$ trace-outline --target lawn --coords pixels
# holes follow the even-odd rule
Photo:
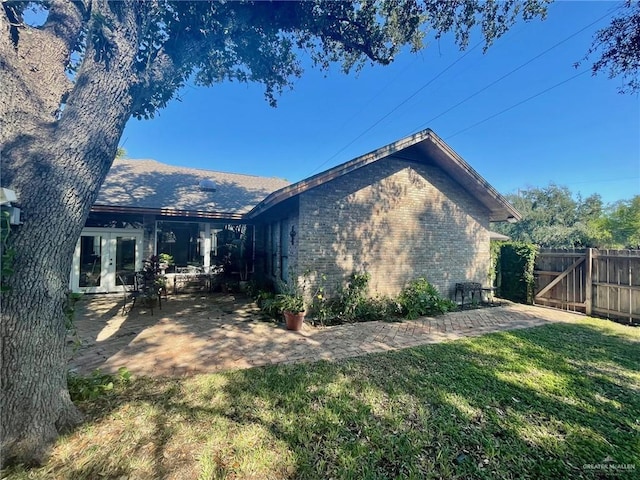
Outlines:
[[[80,403],[88,419],[82,427],[59,440],[47,466],[29,471],[18,469],[2,472],[9,479],[29,478],[242,479],[315,478],[319,479],[458,478],[498,479],[547,478],[640,478],[640,330],[601,320],[586,319],[579,324],[557,324],[334,362],[269,367],[169,380],[137,379],[94,401]]]

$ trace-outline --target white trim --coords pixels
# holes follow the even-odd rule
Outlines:
[[[135,240],[135,263],[134,267],[136,271],[142,270],[143,258],[143,248],[144,230],[132,228],[105,228],[91,227],[83,229],[77,242],[72,261],[72,268],[70,274],[70,288],[73,292],[92,293],[112,293],[121,291],[121,287],[116,285],[116,275],[115,271],[117,248],[117,237],[133,237]],[[81,238],[84,236],[89,236],[100,237],[100,285],[97,287],[80,287],[80,260]]]

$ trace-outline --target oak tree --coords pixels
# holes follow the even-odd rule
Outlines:
[[[546,0],[390,0],[347,2],[325,1],[283,2],[177,2],[163,1],[51,0],[40,2],[2,0],[0,11],[0,162],[2,185],[16,191],[23,214],[23,224],[13,229],[7,244],[15,252],[13,272],[8,280],[9,290],[2,294],[0,389],[0,454],[3,462],[39,463],[59,433],[78,424],[82,418],[69,397],[66,384],[65,329],[64,311],[73,251],[91,207],[113,161],[124,126],[131,117],[151,119],[189,80],[207,86],[228,80],[263,83],[267,100],[274,104],[278,95],[302,72],[302,59],[308,57],[318,69],[338,62],[346,74],[369,62],[388,64],[404,47],[414,51],[424,48],[426,37],[450,33],[464,49],[474,28],[479,29],[488,47],[518,19],[528,20],[544,16]],[[32,9],[38,22],[27,22]]]

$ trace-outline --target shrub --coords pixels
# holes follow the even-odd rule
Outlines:
[[[309,314],[313,321],[321,325],[328,325],[335,317],[333,303],[326,294],[324,283],[326,281],[326,277],[323,273],[320,277],[320,283],[317,285],[316,290],[313,294],[311,299],[311,303],[309,306]]]
[[[397,319],[402,312],[402,310],[398,302],[391,298],[382,296],[384,297],[367,298],[363,299],[356,307],[355,312],[356,321],[362,322],[366,321],[387,320],[392,320]]]
[[[497,262],[497,267],[500,273],[499,296],[506,299],[521,303],[533,303],[535,277],[534,279],[534,273],[535,259],[538,249],[535,245],[517,242],[504,243],[500,247],[500,253]]]
[[[353,273],[346,285],[339,290],[338,295],[333,307],[335,315],[344,321],[351,322],[356,320],[358,306],[367,300],[366,294],[368,289],[368,284],[370,280],[370,274],[366,273]]]
[[[257,301],[259,296],[265,293],[275,293],[275,287],[272,281],[265,276],[261,274],[257,274],[252,277],[252,279],[247,283],[246,294],[253,298]]]
[[[259,291],[255,298],[258,306],[264,314],[270,317],[274,318],[278,318],[280,314],[279,302],[276,298],[276,294],[272,292],[264,291]]]
[[[402,313],[409,319],[414,319],[420,316],[438,314],[442,314],[456,309],[457,307],[455,303],[449,299],[443,298],[436,288],[423,278],[420,278],[409,283],[409,285],[403,289],[398,298],[398,302],[402,309]]]
[[[131,382],[131,374],[125,367],[121,367],[118,371],[117,375],[103,373],[99,370],[94,370],[89,376],[81,376],[70,371],[67,378],[67,383],[70,396],[73,401],[90,401],[109,394],[113,392],[115,386],[121,385],[125,385]]]

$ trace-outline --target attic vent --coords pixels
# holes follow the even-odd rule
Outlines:
[[[202,191],[211,192],[215,192],[216,190],[216,185],[214,181],[210,179],[204,179],[199,182],[199,189]]]

